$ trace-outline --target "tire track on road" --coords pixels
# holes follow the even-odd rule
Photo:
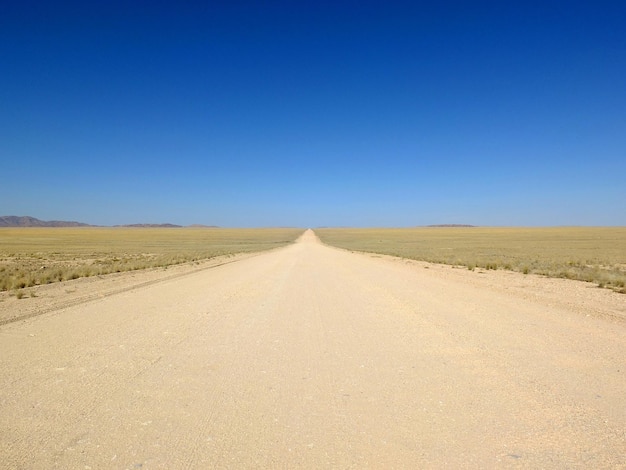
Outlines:
[[[95,301],[123,293],[130,292],[157,284],[196,274],[204,271],[240,261],[252,257],[257,256],[263,252],[244,255],[232,260],[224,261],[183,272],[158,278],[152,280],[133,283],[129,280],[131,284],[114,288],[103,293],[100,292],[87,294],[70,300],[63,300],[59,302],[55,302],[45,307],[42,307],[33,312],[9,318],[0,319],[0,326],[25,320],[49,313],[51,313]],[[131,271],[123,274],[130,276],[141,274],[143,271]],[[97,289],[97,286],[91,286],[91,290]]]

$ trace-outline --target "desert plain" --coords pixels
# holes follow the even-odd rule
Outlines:
[[[266,246],[185,259],[180,263],[146,269],[104,273],[21,287],[26,297],[9,290],[0,294],[0,468],[81,468],[626,468],[626,295],[618,291],[621,260],[611,259],[611,284],[545,276],[530,269],[504,269],[474,262],[443,264],[382,254],[352,245],[339,248],[320,242],[353,239],[355,235],[306,230]],[[571,269],[599,259],[597,270],[607,269],[599,257],[571,258]],[[379,233],[367,243],[391,244]],[[127,247],[128,259],[146,257]],[[619,233],[613,245],[625,242]]]

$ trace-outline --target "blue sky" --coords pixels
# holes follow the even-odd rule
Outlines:
[[[4,2],[0,17],[0,215],[26,215],[107,225],[144,222],[197,223],[225,226],[407,226],[444,223],[488,225],[626,225],[626,3],[621,1],[427,2],[226,2],[28,2]]]

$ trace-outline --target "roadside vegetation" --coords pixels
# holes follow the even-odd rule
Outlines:
[[[491,228],[477,227],[421,227],[402,229],[317,229],[314,231],[324,243],[351,250],[384,254],[422,261],[466,267],[471,270],[480,269],[501,269],[590,282],[626,294],[626,227]]]
[[[14,291],[20,299],[24,296],[22,289],[43,284],[111,273],[170,266],[183,263],[198,262],[219,256],[267,250],[292,243],[304,231],[290,228],[270,229],[173,228],[97,228],[91,227],[69,228],[30,228],[0,228],[0,291]]]

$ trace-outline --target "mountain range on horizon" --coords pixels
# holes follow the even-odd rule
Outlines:
[[[60,221],[56,220],[52,221],[45,221],[29,216],[0,216],[0,227],[97,227],[99,226],[75,221]],[[139,223],[135,224],[114,225],[114,227],[133,227],[156,228],[179,228],[184,226],[167,223],[159,224]],[[217,226],[208,226],[206,225],[194,224],[189,227],[197,227],[214,228]]]
[[[0,227],[12,227],[16,228],[23,227],[108,227],[103,225],[95,225],[74,221],[61,221],[57,220],[49,221],[44,221],[31,216],[0,216]],[[138,223],[134,224],[116,224],[109,227],[148,228],[180,228],[184,227],[191,228],[220,228],[216,225],[193,224],[185,226],[168,223],[155,224],[153,223]],[[475,227],[475,225],[465,224],[437,224],[433,225],[427,225],[427,227]]]
[[[0,227],[85,227],[90,226],[89,224],[72,221],[45,221],[29,216],[0,216]]]

